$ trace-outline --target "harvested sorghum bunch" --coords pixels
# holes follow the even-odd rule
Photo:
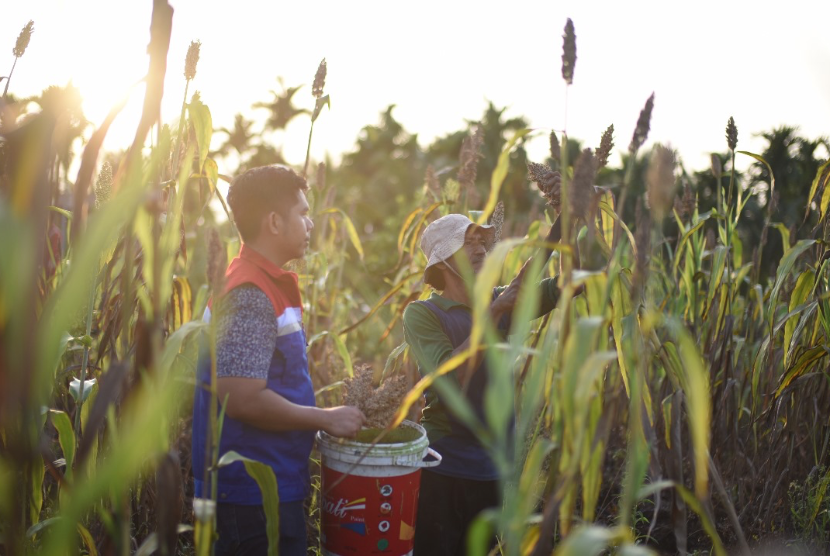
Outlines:
[[[327,72],[327,63],[325,58],[323,58],[319,65],[313,81],[312,94],[315,98],[319,98],[322,96]]]
[[[606,166],[611,152],[614,146],[613,137],[614,131],[614,127],[612,123],[602,135],[600,145],[596,151],[597,169],[600,169]]]
[[[572,20],[568,17],[563,36],[562,74],[562,75],[567,84],[572,84],[576,57],[576,47],[574,26]]]
[[[201,43],[200,41],[192,41],[187,51],[184,72],[185,79],[189,81],[195,78],[197,66],[199,60]]]
[[[647,187],[647,202],[655,221],[660,222],[673,205],[675,182],[674,170],[676,162],[674,151],[667,147],[657,144],[653,151],[646,177]]]
[[[345,380],[343,404],[357,407],[362,411],[366,418],[365,426],[372,428],[385,428],[391,421],[402,402],[408,390],[406,377],[402,374],[389,377],[376,389],[373,385],[373,368],[367,364],[355,366],[354,376]]]
[[[734,151],[737,145],[738,137],[738,131],[733,117],[730,117],[727,124],[726,129],[726,137],[728,146],[730,150]]]
[[[650,121],[654,103],[654,93],[652,93],[641,112],[628,150],[633,154],[636,153],[645,141],[648,135],[650,127]]]

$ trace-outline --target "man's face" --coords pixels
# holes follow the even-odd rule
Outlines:
[[[309,216],[309,206],[304,192],[298,190],[297,201],[286,213],[278,213],[281,220],[280,232],[278,236],[280,249],[287,260],[302,258],[305,254],[310,242],[310,234],[314,226]]]
[[[453,256],[451,263],[456,270],[460,272],[459,259],[465,259],[470,266],[474,274],[478,274],[483,266],[487,253],[486,245],[487,243],[487,237],[484,230],[480,226],[470,225],[466,232],[464,246],[457,252]]]

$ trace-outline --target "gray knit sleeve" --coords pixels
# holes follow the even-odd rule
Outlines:
[[[217,345],[217,377],[240,377],[260,379],[267,379],[271,361],[276,347],[277,331],[277,322],[272,303],[263,291],[253,285],[243,285],[232,290],[226,294],[217,307],[216,321]]]

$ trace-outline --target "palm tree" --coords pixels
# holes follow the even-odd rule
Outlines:
[[[241,173],[248,169],[266,165],[277,164],[285,164],[285,160],[282,154],[281,150],[265,143],[259,143],[253,146],[253,153],[245,160],[241,162],[237,170],[237,174]]]
[[[275,131],[285,129],[289,122],[298,115],[310,113],[307,109],[296,108],[293,103],[293,97],[302,86],[290,87],[286,88],[282,78],[278,78],[282,91],[280,94],[273,90],[270,91],[273,96],[273,100],[269,102],[258,102],[253,105],[254,108],[263,108],[269,110],[270,114],[265,123],[265,129],[269,131]]]
[[[222,127],[215,131],[228,135],[227,138],[218,150],[217,154],[223,157],[228,155],[233,150],[241,157],[253,148],[251,142],[255,135],[251,130],[254,122],[248,120],[241,114],[235,114],[233,129]]]

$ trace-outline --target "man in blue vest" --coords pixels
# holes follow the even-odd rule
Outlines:
[[[482,510],[499,506],[502,499],[498,487],[498,472],[488,453],[470,429],[464,425],[436,393],[430,389],[421,422],[427,431],[431,447],[443,455],[442,463],[436,468],[422,471],[414,551],[415,556],[453,556],[466,554],[465,542],[468,526]],[[434,221],[424,230],[421,247],[428,261],[423,280],[435,290],[428,299],[409,304],[403,314],[404,335],[422,376],[433,372],[447,360],[467,350],[472,326],[471,302],[460,268],[466,263],[476,274],[482,267],[486,256],[493,245],[495,232],[492,226],[475,224],[464,215],[450,214]],[[464,386],[467,398],[479,419],[485,424],[484,401],[488,372],[481,353],[472,363],[466,363],[443,378]],[[516,302],[524,270],[509,285],[494,289],[490,312],[501,333],[506,335],[510,314]],[[555,277],[540,281],[540,315],[555,308],[559,295]]]
[[[310,489],[308,461],[317,430],[341,437],[354,437],[363,425],[364,415],[355,407],[317,408],[306,356],[306,340],[302,322],[302,307],[297,275],[282,268],[288,261],[304,257],[313,227],[306,198],[307,182],[288,167],[276,165],[250,169],[232,182],[227,198],[243,243],[240,253],[228,266],[223,290],[204,317],[214,321],[216,333],[216,367],[218,400],[227,402],[220,443],[219,456],[232,450],[272,467],[278,483],[280,536],[279,549],[280,556],[306,556],[306,534],[303,502]],[[216,555],[265,555],[268,544],[260,489],[240,462],[219,469]],[[211,460],[206,439],[210,425],[210,357],[201,358],[194,402],[192,464],[197,498],[211,497],[206,463]]]

